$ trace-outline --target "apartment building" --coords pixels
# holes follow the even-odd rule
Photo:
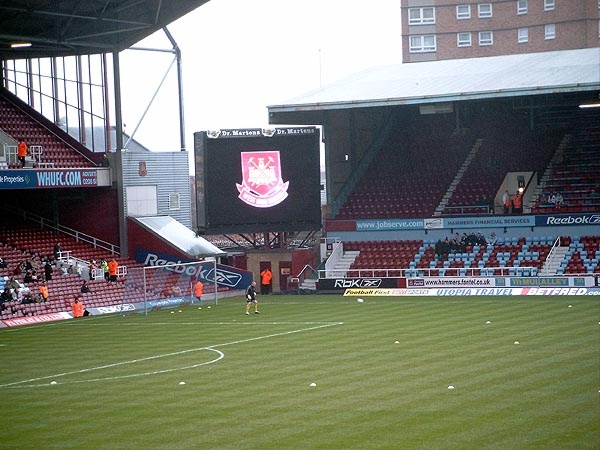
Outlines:
[[[600,0],[484,0],[473,2],[465,0],[401,0],[403,62],[416,62],[502,55],[600,47]]]

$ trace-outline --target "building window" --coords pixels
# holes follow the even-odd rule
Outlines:
[[[523,14],[527,14],[528,10],[528,0],[517,0],[517,14],[519,15]]]
[[[435,9],[432,7],[426,7],[422,8],[409,8],[409,25],[435,24]]]
[[[460,47],[469,47],[472,45],[471,38],[471,34],[472,33],[468,32],[457,33],[457,46]]]
[[[518,31],[518,42],[520,43],[524,43],[528,42],[528,28],[519,28]]]
[[[493,14],[492,13],[492,4],[490,3],[484,3],[482,4],[478,4],[478,17],[481,18],[491,18]]]
[[[493,35],[491,31],[481,31],[483,32],[479,32],[479,45],[482,46],[488,46],[493,44]]]
[[[169,210],[179,210],[181,209],[180,202],[180,194],[178,193],[170,193],[168,197],[168,200]]]
[[[556,35],[555,26],[555,24],[549,24],[545,25],[545,38],[546,40],[555,39]]]
[[[471,6],[469,5],[457,5],[456,10],[456,16],[458,20],[465,19],[470,19],[471,17]]]
[[[544,0],[544,11],[550,11],[555,9],[555,0]]]
[[[423,35],[419,36],[410,36],[410,53],[435,52],[436,50],[436,42],[435,35]]]

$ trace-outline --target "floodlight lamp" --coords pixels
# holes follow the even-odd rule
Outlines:
[[[524,176],[520,175],[517,177],[518,185],[518,191],[521,195],[524,191],[525,187],[525,181]]]
[[[600,94],[599,94],[597,99],[592,101],[588,101],[582,102],[579,106],[580,109],[596,108],[600,108]]]
[[[31,47],[32,43],[30,42],[14,42],[16,43],[11,43],[10,47],[13,48],[22,48]]]

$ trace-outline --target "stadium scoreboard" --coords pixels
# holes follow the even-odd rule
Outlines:
[[[225,129],[214,131],[202,131],[194,134],[195,169],[196,173],[196,208],[198,228],[208,234],[243,233],[314,230],[321,228],[320,171],[320,130],[316,127],[279,127],[275,128]]]

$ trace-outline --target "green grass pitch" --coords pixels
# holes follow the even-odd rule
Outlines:
[[[261,315],[244,316],[244,299],[221,300],[218,305],[165,310],[144,315],[94,317],[0,331],[0,448],[21,449],[418,449],[600,449],[600,301],[593,297],[518,297],[392,298],[366,297],[364,303],[339,295],[271,296],[260,298]]]

